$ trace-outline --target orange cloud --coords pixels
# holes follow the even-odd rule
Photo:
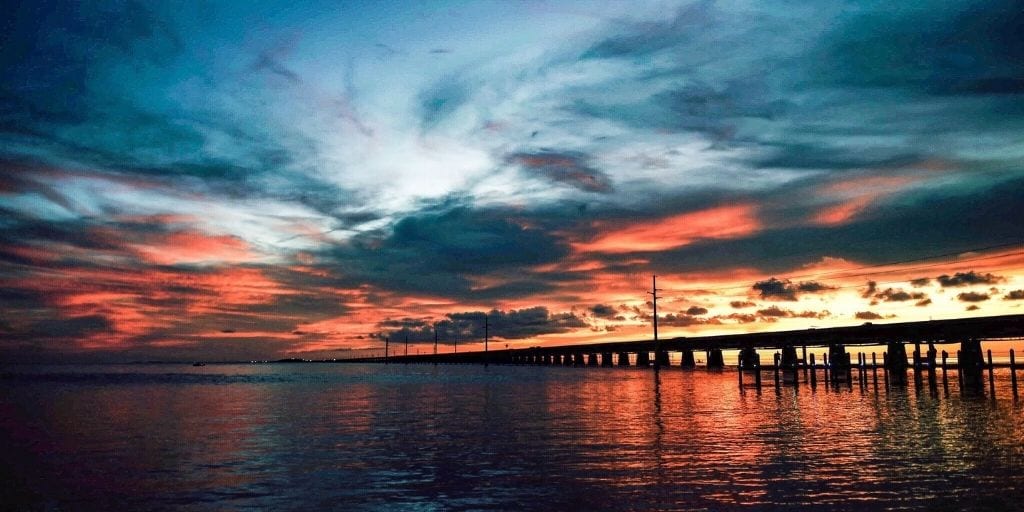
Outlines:
[[[590,252],[621,253],[643,251],[656,251],[670,249],[686,245],[700,239],[726,239],[748,235],[757,231],[762,227],[756,216],[756,207],[751,204],[725,206],[667,217],[650,221],[632,223],[625,225],[617,223],[598,223],[594,226],[603,232],[590,242],[573,243],[572,247],[577,252]]]
[[[226,235],[216,236],[193,231],[181,231],[168,234],[159,239],[140,244],[134,246],[138,253],[149,262],[162,265],[170,265],[186,263],[219,262],[226,263],[240,263],[254,260],[258,258],[241,239]]]

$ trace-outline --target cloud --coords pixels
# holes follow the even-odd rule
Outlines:
[[[610,319],[621,318],[617,309],[609,305],[602,304],[598,304],[589,308],[591,313],[596,317],[601,318]]]
[[[862,293],[862,298],[868,298],[872,296],[876,293],[877,289],[877,283],[874,281],[867,281],[867,287]]]
[[[688,315],[696,316],[708,314],[708,309],[703,307],[697,306],[692,306],[687,309],[685,313]]]
[[[518,166],[529,173],[542,176],[549,180],[588,192],[601,193],[608,193],[612,191],[612,185],[608,175],[594,168],[587,163],[587,157],[581,153],[571,152],[540,151],[530,153],[526,152],[514,153],[507,157],[507,161]]]
[[[759,292],[762,299],[775,300],[796,301],[799,293],[816,293],[835,289],[835,287],[828,286],[821,283],[812,281],[793,283],[788,280],[781,280],[773,277],[767,280],[756,282],[751,288]]]
[[[762,317],[779,318],[798,318],[821,319],[831,316],[830,312],[826,310],[821,312],[809,311],[797,312],[792,310],[780,308],[774,305],[767,308],[759,310],[756,313]]]
[[[873,320],[885,318],[883,316],[877,313],[870,311],[862,311],[855,314],[855,318],[865,320]]]
[[[903,302],[911,300],[921,301],[927,299],[927,297],[924,293],[916,292],[907,292],[901,289],[888,288],[880,292],[876,293],[873,297],[887,302]]]
[[[956,287],[980,284],[994,284],[1002,282],[1005,280],[1003,277],[994,275],[990,273],[980,274],[974,271],[970,271],[966,273],[957,272],[953,276],[945,275],[939,275],[936,279],[942,287]]]
[[[1003,300],[1024,300],[1024,290],[1013,290],[1004,295]]]
[[[915,287],[922,287],[928,285],[931,281],[931,279],[927,277],[912,279],[910,282],[911,285]]]
[[[448,345],[456,343],[484,341],[486,316],[487,332],[493,339],[523,339],[548,334],[555,334],[568,332],[589,327],[583,319],[570,312],[551,314],[545,306],[539,306],[517,310],[503,311],[499,310],[450,313],[444,319],[434,322],[428,319],[415,319],[387,320],[378,325],[384,329],[374,335],[379,338],[388,337],[393,340],[404,341],[407,336],[410,342],[432,342],[435,325],[438,333],[439,343]]]
[[[735,309],[741,309],[756,306],[755,302],[745,301],[731,301],[730,306]]]
[[[973,292],[964,292],[957,295],[958,300],[965,302],[980,302],[989,300],[990,298],[989,294],[985,293]]]

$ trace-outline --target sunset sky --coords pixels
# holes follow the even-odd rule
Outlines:
[[[383,349],[383,336],[429,352],[436,324],[444,351],[481,341],[486,312],[494,344],[512,347],[650,338],[650,276],[657,273],[662,337],[1024,313],[1024,13],[1017,2],[794,2],[781,0],[668,2],[283,2],[195,1],[16,2],[0,19],[0,358],[7,360],[216,360],[349,357]]]

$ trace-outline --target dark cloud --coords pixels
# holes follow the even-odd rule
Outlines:
[[[877,283],[874,281],[868,281],[866,289],[863,291],[861,296],[864,298],[868,298],[873,296],[877,290]]]
[[[1024,178],[975,183],[970,191],[959,187],[921,189],[894,197],[889,208],[877,211],[875,215],[831,227],[796,225],[753,233],[749,236],[725,240],[699,240],[682,247],[649,255],[651,265],[660,271],[673,272],[723,270],[739,267],[754,268],[766,273],[782,273],[832,256],[872,264],[880,264],[934,256],[938,247],[949,248],[948,252],[972,250],[1019,239],[1019,198],[1024,196]],[[792,189],[779,190],[780,198],[793,196]],[[770,194],[763,193],[758,201],[771,203]],[[780,222],[796,223],[797,218],[779,218]]]
[[[731,301],[730,306],[735,309],[739,309],[757,306],[754,302],[746,301]]]
[[[872,320],[881,319],[884,317],[877,313],[870,311],[864,311],[855,313],[855,318],[865,320]]]
[[[388,320],[379,325],[385,329],[374,335],[380,339],[386,336],[395,341],[404,341],[407,336],[410,342],[433,342],[435,325],[438,333],[439,343],[449,345],[454,343],[484,341],[486,316],[487,332],[493,339],[523,339],[542,335],[568,332],[589,327],[583,319],[570,312],[560,313],[550,313],[546,307],[537,307],[505,311],[498,310],[451,313],[445,319],[433,322],[427,319],[412,319]]]
[[[704,315],[708,313],[708,309],[698,306],[692,306],[687,309],[685,313],[688,315],[696,316],[700,315]]]
[[[367,282],[387,290],[423,292],[450,297],[490,300],[534,295],[552,290],[555,283],[565,279],[578,279],[580,276],[530,273],[529,267],[558,261],[569,253],[567,245],[549,232],[529,223],[517,223],[519,212],[507,210],[483,210],[464,207],[456,207],[439,211],[428,211],[403,218],[387,233],[369,233],[358,236],[348,243],[330,248],[317,254],[323,266],[346,276],[342,284],[353,287]],[[484,288],[473,286],[470,277],[503,272],[507,274],[500,284]]]
[[[928,297],[923,293],[917,292],[907,292],[901,289],[888,288],[880,292],[874,294],[874,298],[888,302],[902,302],[912,300],[922,301]]]
[[[932,300],[930,298],[927,298],[920,300],[915,303],[915,306],[920,307],[924,307],[929,305],[932,304]]]
[[[1002,282],[1005,280],[1003,277],[997,276],[990,273],[980,274],[972,271],[965,273],[956,272],[953,276],[945,275],[941,275],[936,278],[942,287],[956,287],[981,284],[994,284]]]
[[[762,299],[775,300],[796,301],[799,293],[816,293],[835,289],[835,287],[828,286],[821,283],[812,281],[793,283],[788,280],[780,280],[773,277],[767,280],[757,282],[751,287],[755,290],[759,292]]]
[[[931,281],[931,279],[927,277],[922,277],[924,278],[919,278],[911,280],[910,284],[915,287],[922,287],[928,285]]]
[[[980,310],[980,307],[974,304],[968,306],[964,309],[967,311],[973,311]]]
[[[607,193],[612,191],[612,185],[608,175],[588,164],[586,155],[574,152],[541,151],[529,153],[525,152],[510,154],[506,160],[533,174],[538,174],[552,181],[563,184],[589,192]]]
[[[1013,290],[1004,295],[1003,300],[1024,300],[1024,290]]]
[[[622,319],[617,309],[609,305],[601,304],[597,304],[588,309],[595,317],[607,319]]]
[[[813,311],[809,311],[797,312],[792,310],[780,308],[774,305],[767,308],[756,311],[758,316],[772,318],[798,318],[821,319],[831,316],[831,314],[828,310],[819,312]]]
[[[715,317],[707,318],[684,313],[674,314],[669,314],[659,317],[659,326],[688,327],[698,325],[718,324],[721,322]]]
[[[975,292],[964,292],[957,295],[958,300],[965,302],[979,302],[986,301],[990,299],[989,295],[985,293]]]

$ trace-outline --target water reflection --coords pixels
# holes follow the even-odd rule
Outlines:
[[[77,509],[211,509],[238,508],[384,510],[392,509],[623,510],[733,509],[755,505],[770,509],[972,508],[977,502],[995,507],[1023,497],[1024,423],[1019,402],[1012,400],[1006,369],[996,373],[996,396],[961,393],[953,371],[949,376],[950,393],[917,392],[923,387],[856,385],[783,387],[740,393],[735,373],[631,368],[591,369],[551,367],[276,365],[186,369],[103,367],[48,369],[32,375],[4,373],[0,404],[0,441],[12,448],[0,454],[7,489],[3,502]]]

